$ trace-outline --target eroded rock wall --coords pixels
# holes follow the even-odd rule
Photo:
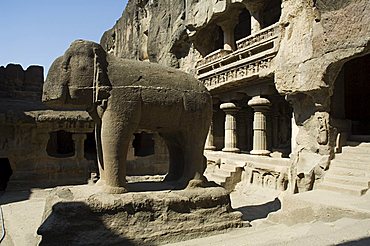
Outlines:
[[[31,66],[24,70],[21,65],[17,64],[8,64],[6,67],[2,66],[0,68],[0,96],[2,99],[9,98],[27,100],[41,100],[42,88],[44,78],[43,75],[43,67],[39,66]]]
[[[231,1],[227,0],[204,0],[200,1],[192,0],[130,0],[127,5],[121,17],[112,28],[104,33],[101,39],[101,44],[106,51],[110,52],[119,57],[155,62],[172,67],[178,68],[191,73],[195,73],[195,67],[196,63],[201,57],[199,50],[213,42],[214,37],[210,33],[206,26],[208,23],[213,22],[232,5],[241,1],[235,0]],[[196,35],[201,31],[203,35]]]
[[[191,49],[191,44],[188,39],[185,24],[185,12],[186,6],[184,0],[136,0],[134,1],[129,1],[122,16],[117,22],[114,27],[103,34],[101,41],[102,46],[108,51],[114,53],[116,56],[154,62],[177,68],[184,66],[184,58],[188,57]]]
[[[287,95],[293,106],[295,121],[299,129],[296,139],[296,145],[293,169],[293,179],[297,175],[307,180],[298,180],[298,182],[307,183],[311,180],[320,178],[322,171],[328,168],[328,162],[333,156],[334,148],[336,144],[337,130],[332,122],[330,108],[331,98],[334,88],[334,83],[344,63],[349,60],[369,53],[370,29],[370,5],[368,0],[356,1],[347,0],[343,1],[323,0],[314,1],[310,0],[299,1],[285,0],[282,5],[282,16],[280,20],[281,32],[281,39],[279,51],[275,59],[275,85],[280,93]],[[310,185],[303,185],[302,189],[308,189]]]

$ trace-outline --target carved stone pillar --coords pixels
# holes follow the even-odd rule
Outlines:
[[[84,157],[84,142],[87,137],[85,133],[76,133],[72,135],[72,138],[74,142],[75,150],[75,157],[80,160],[82,160]]]
[[[254,155],[269,155],[270,151],[267,148],[267,129],[266,116],[268,111],[271,104],[269,100],[265,98],[258,96],[254,96],[248,103],[254,110],[253,135],[253,149],[250,153]]]
[[[221,28],[223,32],[224,40],[224,50],[233,51],[236,49],[236,45],[235,41],[234,30],[237,23],[237,20],[232,19],[228,19],[228,20],[218,23],[218,24]]]
[[[245,4],[251,16],[251,34],[253,34],[257,32],[262,29],[263,25],[263,17],[262,13],[264,6],[264,1],[262,0],[254,0],[246,3]]]
[[[213,121],[212,119],[211,123],[207,137],[206,141],[205,150],[216,150],[216,146],[214,144],[214,137],[213,133],[214,135],[213,125]]]
[[[295,153],[294,152],[297,146],[297,142],[296,140],[299,132],[299,128],[297,124],[296,123],[295,117],[293,113],[293,116],[291,120],[291,127],[292,125],[291,130],[291,153]]]
[[[228,152],[240,152],[239,148],[237,148],[237,140],[236,119],[236,113],[238,112],[239,108],[233,103],[224,103],[220,105],[220,109],[224,111],[226,115],[225,120],[225,130],[224,147],[221,151]]]
[[[256,33],[262,29],[262,23],[261,16],[260,12],[256,10],[257,11],[251,12],[251,34],[252,34]]]

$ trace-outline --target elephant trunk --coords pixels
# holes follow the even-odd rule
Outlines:
[[[67,98],[68,91],[68,87],[66,83],[63,78],[63,71],[62,65],[63,57],[60,57],[55,60],[50,68],[45,82],[43,86],[43,90],[42,101],[47,105],[56,107],[65,105]]]

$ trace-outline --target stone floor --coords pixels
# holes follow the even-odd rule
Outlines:
[[[243,219],[251,221],[252,227],[239,229],[234,229],[222,234],[171,244],[180,246],[191,245],[210,245],[214,246],[223,245],[345,245],[370,245],[370,193],[360,197],[343,195],[333,192],[320,190],[294,195],[256,187],[238,185],[231,195],[233,208],[243,213]],[[7,192],[0,197],[0,202],[3,213],[6,233],[6,237],[0,244],[5,246],[20,245],[37,245],[40,239],[36,234],[36,230],[41,223],[45,200],[48,190],[34,189],[28,191],[21,191]]]

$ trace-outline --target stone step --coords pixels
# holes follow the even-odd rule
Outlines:
[[[216,173],[212,173],[212,177],[213,177],[220,180],[226,181],[226,179],[230,176],[226,175],[222,174],[224,173],[214,172]]]
[[[370,187],[370,178],[366,177],[350,177],[346,176],[336,175],[329,173],[324,177],[324,182],[328,182],[333,183],[348,185],[352,185],[364,187]]]
[[[366,175],[366,171],[364,170],[355,169],[351,168],[340,167],[336,166],[332,166],[330,169],[330,172],[333,174],[345,176],[349,176],[351,177],[355,176],[360,177],[365,177]]]
[[[331,166],[333,166],[347,168],[360,169],[358,170],[370,171],[370,161],[368,162],[361,161],[357,160],[350,160],[334,159],[332,162]]]
[[[360,196],[364,194],[365,194],[368,189],[368,187],[359,186],[342,184],[335,183],[329,182],[324,182],[318,187],[321,189],[333,191],[341,193],[344,193],[352,195]]]
[[[215,182],[216,184],[221,185],[225,184],[226,180],[225,182],[226,179],[215,175],[213,174],[212,174],[208,176],[208,180],[211,181]]]
[[[231,172],[235,172],[237,168],[239,168],[238,166],[231,164],[224,163],[220,165],[220,170],[228,171]]]
[[[345,161],[350,161],[361,162],[368,163],[370,160],[370,155],[358,153],[356,154],[350,153],[352,154],[346,153],[342,153],[344,154],[337,154],[334,159],[334,160]]]
[[[370,149],[370,144],[369,142],[353,141],[346,141],[346,145],[348,146],[355,147],[369,147]]]
[[[365,142],[370,142],[370,135],[352,135],[350,136],[349,136],[348,140],[350,141]]]
[[[342,153],[345,154],[356,154],[367,155],[370,159],[370,147],[359,146],[355,147],[348,146],[344,146],[343,148],[342,146]]]
[[[219,169],[215,172],[221,175],[226,177],[230,177],[232,174],[233,173],[235,172],[235,168],[233,171],[222,169],[224,168],[221,168]]]

